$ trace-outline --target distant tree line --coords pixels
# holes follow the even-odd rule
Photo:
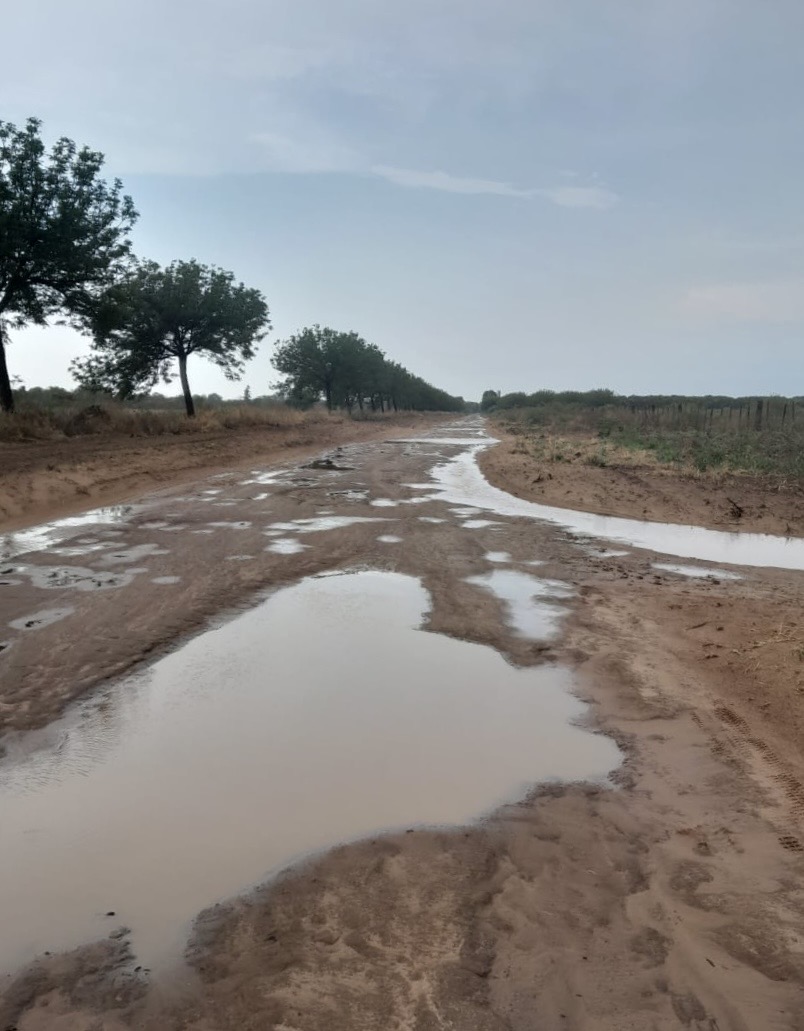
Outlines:
[[[63,137],[47,150],[41,136],[41,121],[31,117],[22,128],[0,120],[0,409],[13,414],[16,402],[6,355],[10,331],[30,325],[44,325],[55,316],[91,338],[91,355],[73,360],[71,372],[83,390],[110,394],[124,401],[139,397],[178,375],[187,416],[195,415],[195,401],[189,383],[188,360],[197,354],[216,364],[229,380],[237,380],[271,326],[268,306],[261,292],[236,281],[232,272],[193,261],[175,261],[165,267],[134,257],[129,235],[139,215],[118,179],[108,182],[102,177],[104,156]],[[394,409],[401,408],[461,410],[463,401],[437,389],[386,358],[382,351],[357,335],[314,326],[282,343],[273,361],[284,378],[280,392],[292,404],[309,405],[323,397],[329,407]]]
[[[619,395],[608,389],[597,389],[586,392],[541,390],[532,393],[516,392],[505,394],[488,389],[482,395],[481,410],[487,412],[521,410],[529,410],[534,413],[565,410],[605,412],[613,417],[625,412],[647,424],[667,427],[705,429],[716,422],[720,429],[744,430],[782,429],[791,428],[804,419],[804,397],[703,395],[699,396],[673,395]]]
[[[355,332],[340,332],[328,327],[316,325],[304,329],[279,345],[273,360],[275,368],[286,377],[279,387],[280,392],[290,403],[304,407],[323,398],[329,411],[338,406],[351,412],[356,407],[362,411],[367,407],[374,411],[408,409],[450,411],[462,411],[466,407],[463,398],[454,397],[413,375],[400,365],[388,359],[378,346],[368,343]]]

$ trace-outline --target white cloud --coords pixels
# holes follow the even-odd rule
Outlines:
[[[522,189],[505,182],[450,175],[442,171],[421,171],[378,165],[370,169],[374,174],[380,176],[397,185],[409,188],[425,188],[466,195],[494,195],[519,198],[539,197],[561,207],[606,209],[613,207],[619,199],[615,193],[601,187],[562,186],[551,188]]]
[[[409,188],[425,188],[466,195],[476,195],[487,194],[514,197],[530,197],[533,191],[517,189],[506,182],[454,176],[441,171],[428,172],[378,165],[371,168],[371,172],[397,185]]]
[[[777,323],[796,322],[804,318],[804,279],[756,282],[722,283],[689,289],[681,302],[682,311],[691,316],[747,322],[772,322]]]
[[[618,203],[619,198],[616,193],[601,187],[560,186],[555,188],[539,189],[532,192],[559,206],[574,208],[587,208],[603,210],[609,209]]]

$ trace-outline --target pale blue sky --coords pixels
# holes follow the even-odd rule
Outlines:
[[[29,0],[4,14],[4,59],[0,66],[0,117],[12,121],[40,115],[50,135],[65,134],[106,152],[109,172],[120,175],[142,214],[134,236],[138,253],[162,261],[191,257],[224,266],[267,294],[275,328],[238,386],[199,360],[190,374],[195,390],[264,393],[273,379],[269,343],[313,321],[356,330],[439,386],[475,399],[486,386],[503,390],[608,386],[623,392],[804,393],[804,60],[804,4],[799,0],[410,0],[294,0],[293,4],[259,0],[142,0],[137,5],[109,0]],[[86,344],[63,328],[17,334],[8,357],[27,385],[68,384],[67,364]]]

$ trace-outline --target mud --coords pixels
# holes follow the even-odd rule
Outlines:
[[[598,514],[746,532],[756,532],[798,537],[804,536],[804,483],[794,478],[745,471],[731,472],[716,469],[700,472],[660,462],[653,453],[618,446],[595,435],[572,433],[560,438],[534,431],[523,434],[509,432],[502,422],[495,422],[490,430],[503,441],[502,447],[482,454],[480,464],[492,483],[523,498],[552,506]],[[550,460],[550,453],[559,453],[562,460]]]
[[[175,647],[176,643],[256,600],[262,591],[317,575],[372,568],[419,580],[431,600],[424,638],[481,643],[507,673],[485,675],[481,691],[495,701],[508,675],[542,676],[559,667],[571,668],[574,691],[590,705],[585,722],[617,743],[626,756],[610,784],[558,783],[536,789],[480,821],[449,830],[412,825],[317,854],[247,892],[259,873],[248,874],[228,901],[213,897],[190,933],[185,966],[147,975],[135,952],[139,941],[110,916],[105,943],[46,957],[1,982],[0,1022],[30,1031],[46,1028],[235,1029],[469,1028],[492,1031],[663,1029],[802,1028],[804,834],[802,572],[769,567],[727,566],[742,578],[688,577],[654,565],[675,558],[629,544],[628,553],[566,531],[565,525],[480,499],[450,497],[430,473],[477,446],[482,428],[472,419],[421,440],[361,444],[336,457],[353,471],[253,469],[142,502],[119,529],[119,553],[169,534],[169,545],[118,571],[148,568],[118,590],[47,593],[76,612],[42,629],[14,632],[7,622],[43,608],[41,590],[29,578],[3,588],[2,714],[9,769],[20,770],[54,748],[52,720],[83,694],[90,706],[104,698],[96,689],[113,674]],[[517,631],[507,597],[469,580],[508,570],[562,585],[560,598],[525,594],[522,604],[556,604],[564,610],[554,638]],[[216,858],[228,840],[209,798],[197,802],[208,834],[196,850]],[[270,781],[242,787],[256,822],[273,829]],[[381,524],[356,522],[302,534],[305,519],[379,516],[376,499],[388,499]],[[217,499],[251,527],[210,529],[204,510]],[[496,751],[479,740],[471,753],[478,784],[491,784]],[[370,658],[372,692],[382,700],[398,659]],[[443,769],[439,746],[426,757],[408,749],[409,768]],[[450,710],[441,740],[461,740],[460,704]],[[264,551],[276,539],[308,545],[295,556]],[[457,683],[443,675],[432,700],[470,680],[464,672]],[[46,551],[18,557],[24,565],[54,565]],[[81,558],[82,568],[102,569],[100,551]],[[82,526],[75,533],[92,541],[105,529]],[[150,584],[158,575],[182,577],[171,587]],[[546,776],[533,747],[533,783]],[[703,564],[724,565],[720,554],[696,555]],[[230,767],[231,750],[205,756]],[[279,791],[293,795],[286,762]],[[393,546],[376,541],[379,532],[403,538]],[[405,680],[415,699],[429,685]],[[534,740],[542,714],[523,725]],[[479,519],[497,524],[471,528],[463,524]],[[271,727],[254,720],[260,740]]]
[[[231,896],[297,857],[336,843],[395,827],[460,824],[524,794],[540,778],[595,779],[617,767],[620,754],[609,740],[573,726],[585,709],[570,693],[571,675],[560,667],[514,670],[494,650],[418,631],[430,603],[415,579],[393,573],[362,572],[308,580],[286,589],[219,629],[203,634],[134,679],[124,681],[32,739],[20,738],[1,769],[0,818],[6,844],[0,857],[0,970],[12,968],[46,950],[65,950],[103,934],[109,908],[128,929],[138,962],[150,968],[179,957],[193,917],[211,900]]]

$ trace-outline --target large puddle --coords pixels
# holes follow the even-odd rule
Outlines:
[[[83,514],[36,526],[29,529],[6,534],[0,537],[0,561],[4,561],[22,554],[54,548],[59,542],[74,535],[77,528],[124,523],[135,510],[134,505],[119,505],[91,510]],[[94,549],[89,545],[84,548],[75,551],[74,554],[85,554]],[[67,550],[60,554],[70,554]]]
[[[0,968],[12,969],[41,951],[66,949],[126,925],[139,960],[150,967],[178,953],[192,918],[201,908],[251,886],[306,853],[385,828],[465,823],[544,778],[600,778],[618,764],[619,752],[610,740],[573,725],[586,709],[570,692],[571,676],[561,668],[514,669],[494,650],[418,630],[430,600],[418,581],[395,573],[361,572],[315,578],[281,591],[248,613],[191,641],[144,672],[112,687],[43,732],[12,742],[0,772]]]
[[[804,570],[804,539],[743,532],[730,533],[693,526],[659,523],[605,516],[548,506],[520,499],[493,486],[486,480],[477,464],[476,455],[479,445],[472,447],[430,471],[435,483],[434,498],[456,505],[470,506],[503,516],[539,519],[558,524],[573,532],[678,557],[749,566],[766,566]]]

